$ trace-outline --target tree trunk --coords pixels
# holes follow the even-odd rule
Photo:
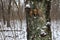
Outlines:
[[[32,6],[30,6],[31,8],[26,8],[26,15],[27,17],[26,18],[27,19],[27,33],[28,35],[27,35],[28,38],[27,38],[28,40],[53,40],[51,39],[51,29],[50,29],[50,25],[46,25],[47,22],[50,22],[50,0],[49,1],[44,0],[39,2],[35,0],[34,0],[33,1],[31,0],[31,2],[30,5],[32,5]],[[34,2],[34,4],[31,3]],[[33,8],[32,6],[34,6]],[[32,16],[30,14],[32,14]],[[45,29],[44,27],[46,27]],[[44,33],[42,31],[44,31]],[[40,3],[40,4],[39,3]],[[39,5],[38,5],[39,4]],[[32,11],[32,12],[31,12]]]
[[[9,0],[8,10],[7,19],[7,27],[10,27],[10,14],[11,4],[11,0]]]

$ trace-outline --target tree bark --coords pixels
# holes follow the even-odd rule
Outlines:
[[[9,0],[8,10],[7,19],[7,27],[10,27],[10,14],[11,4],[11,0]]]

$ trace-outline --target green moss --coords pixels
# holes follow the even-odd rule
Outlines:
[[[42,27],[46,26],[46,20],[48,19],[44,18],[42,16],[36,15],[35,17],[33,13],[32,17],[31,16],[26,17],[29,19],[27,21],[28,21],[28,27],[29,27],[29,31],[28,31],[28,40],[53,40],[51,39],[51,31],[47,31],[48,28],[43,29]],[[46,0],[44,0],[42,2],[40,2],[40,6],[39,7],[40,10],[42,10],[42,14],[46,17],[48,15],[45,14],[47,9],[46,9],[46,6],[47,4],[46,4]],[[44,30],[45,33],[47,33],[47,35],[43,37],[41,36],[41,29]],[[38,5],[39,4],[39,2],[37,1],[37,4],[36,5],[31,5],[34,6],[36,8],[36,5]],[[35,0],[32,1],[35,2]],[[42,19],[44,19],[42,20]],[[34,8],[33,8],[34,9]],[[42,18],[42,19],[41,18]]]

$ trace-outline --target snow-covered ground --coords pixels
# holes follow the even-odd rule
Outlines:
[[[52,40],[60,40],[60,20],[53,20],[52,22],[51,20],[51,24],[52,36]]]
[[[7,27],[7,24],[4,25],[2,20],[1,22],[0,20],[0,40],[27,40],[27,36],[26,27],[27,29],[26,24],[26,20],[23,20],[22,23],[22,27],[21,24],[20,20],[11,20],[10,23],[11,27]],[[3,30],[5,31],[2,31]],[[7,32],[7,30],[8,30],[8,31]]]

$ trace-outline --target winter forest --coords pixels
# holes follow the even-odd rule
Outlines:
[[[0,40],[59,40],[60,38],[60,0],[0,0]]]

